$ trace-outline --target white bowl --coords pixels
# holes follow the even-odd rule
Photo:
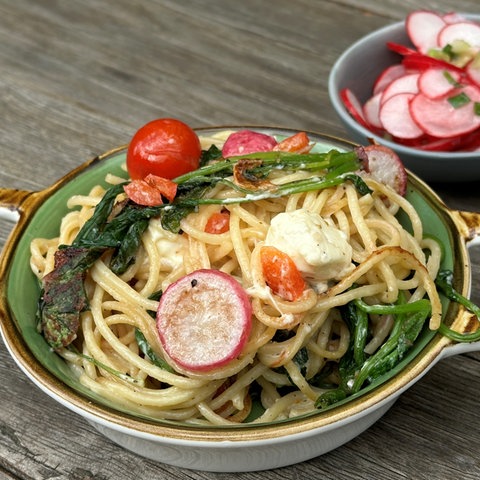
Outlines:
[[[349,88],[356,96],[362,104],[372,95],[372,89],[375,80],[382,71],[390,65],[400,63],[400,56],[387,48],[386,43],[388,41],[413,47],[405,31],[405,22],[399,22],[384,27],[365,36],[349,47],[336,61],[329,76],[328,87],[330,99],[336,112],[340,118],[351,139],[365,146],[373,141],[387,146],[396,151],[408,169],[419,175],[423,179],[430,182],[452,182],[475,181],[480,180],[480,152],[431,152],[405,146],[385,139],[373,133],[355,121],[345,107],[340,95],[342,89]],[[471,19],[480,20],[480,15],[465,15]]]
[[[156,461],[190,469],[226,472],[266,470],[297,463],[326,453],[353,439],[379,419],[403,392],[417,381],[440,360],[454,354],[480,350],[480,343],[457,344],[428,330],[399,366],[377,384],[366,388],[358,395],[332,408],[284,421],[251,425],[206,427],[171,421],[163,421],[136,415],[89,391],[79,381],[76,375],[51,349],[36,329],[35,313],[38,294],[38,283],[29,266],[29,247],[32,237],[49,236],[57,230],[64,212],[66,200],[74,193],[87,191],[109,172],[116,172],[125,161],[125,148],[119,148],[85,163],[50,187],[40,192],[20,191],[0,188],[0,217],[12,218],[12,210],[18,212],[18,222],[7,242],[0,259],[0,332],[11,355],[19,367],[35,385],[56,401],[84,418],[104,435],[125,448]],[[456,272],[456,289],[464,295],[470,294],[471,274],[467,247],[467,223],[473,225],[480,220],[467,212],[451,212],[425,183],[409,172],[408,195],[422,219],[427,232],[435,231],[437,236],[445,239],[445,260]],[[350,149],[352,144],[332,137],[309,133],[310,138],[326,148]],[[444,322],[462,332],[468,327],[468,318],[453,309],[447,309]],[[260,130],[265,133],[285,135],[292,132],[272,128]],[[205,134],[218,132],[213,128],[201,131]]]

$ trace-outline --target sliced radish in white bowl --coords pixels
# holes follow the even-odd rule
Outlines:
[[[410,106],[411,116],[424,132],[432,136],[440,138],[462,135],[473,131],[480,127],[480,115],[476,113],[476,105],[480,105],[480,89],[473,86],[468,86],[456,95],[437,99],[432,99],[423,94],[416,95],[411,101]]]
[[[467,21],[460,21],[460,22],[448,24],[438,33],[437,42],[438,47],[441,48],[451,44],[456,41],[461,40],[465,42],[472,47],[480,47],[480,25]]]
[[[400,56],[399,63],[389,65],[378,74],[372,86],[372,95],[362,103],[350,88],[344,88],[340,94],[353,118],[363,127],[380,136],[410,147],[437,150],[442,145],[451,150],[478,148],[470,143],[461,144],[460,140],[466,134],[480,128],[480,107],[478,99],[480,92],[480,24],[452,12],[443,15],[427,10],[417,10],[408,15],[405,22],[405,32],[416,49],[393,40],[385,42],[386,49]],[[462,61],[458,60],[458,53],[452,53],[450,47],[454,43],[461,46]],[[465,106],[460,102],[455,101],[455,97],[469,99],[471,105]],[[451,142],[436,141],[451,137],[455,140]]]
[[[394,80],[384,89],[381,101],[382,104],[386,102],[391,97],[401,93],[418,93],[419,89],[418,85],[419,73],[411,73],[403,76]]]
[[[406,139],[414,139],[423,135],[424,131],[418,125],[413,118],[410,111],[410,102],[415,98],[415,94],[411,93],[400,93],[391,97],[381,105],[379,116],[380,121],[384,128],[397,138]]]
[[[419,10],[411,13],[407,16],[405,24],[407,32],[412,42],[421,53],[427,53],[432,48],[438,47],[437,39],[439,33],[446,25],[446,23],[442,16],[434,12],[426,10]]]
[[[444,68],[430,68],[421,73],[418,79],[418,88],[420,92],[429,98],[436,99],[445,96],[454,90],[460,82],[461,78],[460,74],[456,71],[443,69]]]

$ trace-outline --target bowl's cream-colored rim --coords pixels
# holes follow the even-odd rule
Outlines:
[[[272,424],[249,425],[234,427],[202,427],[174,425],[137,418],[94,403],[61,382],[38,362],[20,335],[9,311],[6,292],[6,281],[0,282],[0,309],[1,333],[14,360],[42,390],[61,400],[64,405],[91,418],[118,428],[152,436],[191,442],[204,442],[208,443],[258,441],[271,440],[318,430],[355,417],[377,407],[395,397],[411,384],[417,380],[436,362],[444,348],[453,343],[445,337],[437,334],[419,355],[411,361],[401,373],[370,392],[331,410]],[[86,169],[124,150],[125,145],[111,150],[82,164],[45,190],[34,192],[0,189],[0,206],[16,209],[20,215],[18,222],[6,242],[0,261],[0,278],[6,279],[17,244],[32,215],[47,198]],[[450,211],[430,188],[417,177],[409,172],[409,180],[443,210],[449,226],[454,233],[455,249],[462,280],[462,294],[467,295],[471,280],[470,263],[465,243],[480,232],[480,215]],[[469,331],[469,317],[459,312],[452,322],[452,327],[461,332]],[[307,131],[311,135],[354,146],[352,142],[331,136]],[[275,131],[289,131],[293,130],[262,127],[241,127]],[[213,127],[197,130],[216,130],[240,127]]]

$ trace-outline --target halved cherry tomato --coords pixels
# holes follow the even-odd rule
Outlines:
[[[167,179],[150,174],[143,179],[132,180],[129,184],[125,185],[124,189],[128,197],[137,204],[147,206],[155,206],[163,204],[163,197],[164,197],[171,202],[175,197],[177,189],[177,184]]]
[[[307,153],[311,150],[312,146],[310,144],[308,136],[305,132],[299,132],[286,138],[277,144],[273,149],[275,151],[282,151],[298,153]]]
[[[291,257],[280,250],[272,246],[263,246],[260,252],[260,259],[265,280],[267,284],[275,294],[289,301],[295,301],[301,296],[306,287],[306,283]]]
[[[228,211],[222,211],[220,212],[216,212],[211,215],[207,221],[204,231],[207,233],[216,234],[220,234],[229,231],[230,215]]]
[[[168,179],[172,179],[176,177],[198,168],[201,151],[200,141],[196,133],[186,124],[178,120],[170,118],[162,118],[151,121],[139,129],[134,135],[130,142],[127,152],[127,170],[132,179],[142,179],[151,174]]]

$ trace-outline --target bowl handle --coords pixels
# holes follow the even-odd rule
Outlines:
[[[32,195],[32,191],[3,188],[0,188],[0,219],[8,220],[12,222],[17,223],[19,219],[20,214],[22,210],[22,206],[25,200]]]
[[[461,211],[450,211],[460,232],[466,243],[468,249],[480,245],[480,213]],[[450,345],[442,351],[442,357],[444,358],[455,355],[460,354],[480,351],[480,341],[467,343],[454,343]],[[468,323],[470,313],[465,311],[465,323]]]
[[[468,247],[480,244],[480,213],[455,210],[450,211],[450,212],[455,221],[460,233],[465,240]]]

